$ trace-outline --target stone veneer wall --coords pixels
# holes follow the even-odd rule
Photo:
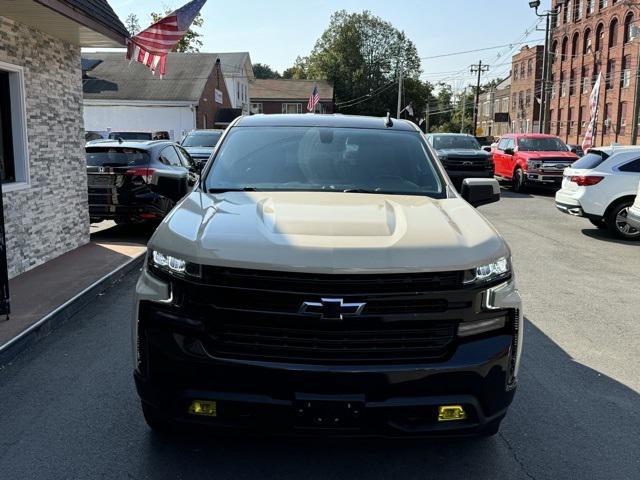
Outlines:
[[[6,192],[3,196],[7,245],[7,256],[10,278],[89,242],[89,222],[86,175],[86,165],[84,157],[84,130],[82,106],[82,79],[79,46],[67,43],[13,20],[0,16],[0,61],[24,67],[24,72],[30,176],[29,188]]]

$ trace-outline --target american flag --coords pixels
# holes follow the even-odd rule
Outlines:
[[[206,1],[207,0],[193,0],[157,22],[147,29],[128,40],[127,59],[144,64],[154,73],[158,70],[161,77],[165,74],[167,54],[172,51],[175,46],[186,33]]]
[[[593,147],[593,140],[595,127],[597,120],[597,113],[601,80],[601,73],[599,73],[591,94],[589,101],[590,119],[582,144],[582,148],[585,153],[591,148]]]
[[[311,112],[315,111],[316,106],[319,102],[320,100],[320,95],[318,90],[317,85],[314,85],[313,91],[310,95],[307,107],[307,111]]]

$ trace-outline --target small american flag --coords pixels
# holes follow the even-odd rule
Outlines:
[[[589,101],[589,108],[591,117],[582,144],[582,148],[585,153],[591,148],[593,147],[593,140],[595,127],[597,119],[597,112],[601,79],[601,73],[599,73],[591,94]]]
[[[186,33],[206,1],[207,0],[193,0],[157,22],[147,29],[128,40],[127,59],[144,64],[154,73],[158,70],[161,77],[165,74],[167,54],[172,51],[175,46]]]
[[[314,87],[309,99],[307,107],[308,111],[311,112],[315,111],[316,105],[319,103],[320,99],[320,95],[316,84]]]

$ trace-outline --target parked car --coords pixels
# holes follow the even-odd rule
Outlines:
[[[85,131],[85,141],[87,142],[104,139],[108,137],[109,132],[103,131]]]
[[[520,192],[529,184],[561,186],[563,170],[579,158],[576,154],[568,151],[566,144],[556,136],[540,134],[504,134],[493,152],[496,178],[511,182],[513,191]]]
[[[175,200],[161,194],[158,179],[170,175],[180,177],[184,176],[190,189],[198,180],[196,165],[185,150],[176,144],[166,141],[104,141],[89,143],[86,148],[89,213],[92,224],[104,220],[114,220],[118,223],[135,223],[147,221],[159,221],[173,208]]]
[[[581,145],[575,144],[567,144],[568,150],[574,153],[579,157],[580,157],[584,156],[584,152]]]
[[[441,162],[454,184],[459,188],[462,182],[466,178],[493,178],[494,174],[494,168],[491,154],[481,149],[480,145],[474,136],[463,134],[440,133],[427,134],[427,139],[436,151]]]
[[[118,132],[110,132],[107,139],[115,139],[130,140],[169,140],[171,135],[166,131],[144,132],[123,131]]]
[[[624,239],[640,240],[640,231],[626,220],[636,195],[640,178],[640,147],[632,147],[603,147],[590,149],[589,153],[565,170],[562,188],[556,194],[555,200],[557,208],[564,213],[587,218],[591,223],[599,228],[605,228],[618,237]]]
[[[640,231],[640,183],[639,183],[636,197],[634,203],[630,208],[627,217],[628,224],[633,228]]]
[[[382,434],[403,436],[457,434],[495,434],[516,390],[524,326],[521,302],[511,267],[510,250],[504,240],[474,207],[499,200],[500,190],[496,179],[465,179],[459,195],[415,124],[401,120],[339,115],[258,115],[239,117],[233,121],[204,171],[202,183],[175,207],[148,242],[148,257],[136,287],[135,314],[132,325],[136,383],[146,421],[154,430],[199,423],[214,428],[265,429],[272,433]],[[178,182],[161,182],[163,194],[178,200],[184,187]]]
[[[186,135],[181,144],[190,154],[196,163],[203,167],[209,158],[219,140],[224,132],[224,130],[218,129],[213,130],[195,130]]]

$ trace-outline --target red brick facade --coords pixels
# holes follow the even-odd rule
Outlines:
[[[553,0],[553,6],[558,13],[553,25],[551,46],[552,58],[552,68],[549,123],[546,127],[550,133],[559,135],[566,143],[581,143],[590,118],[588,104],[591,91],[598,73],[602,72],[595,145],[606,145],[616,142],[624,144],[636,143],[632,137],[634,108],[640,43],[630,38],[631,27],[640,17],[640,12],[623,0],[565,0],[566,4],[558,8],[557,0]]]
[[[544,47],[540,46],[529,47],[525,46],[512,58],[511,100],[509,112],[511,121],[511,132],[516,133],[538,133],[540,117],[540,103],[535,99],[541,96],[542,71]]]
[[[196,128],[201,129],[206,129],[217,128],[214,124],[216,116],[216,111],[220,108],[231,108],[230,99],[222,72],[220,63],[217,61],[208,79],[198,105],[196,115]],[[222,104],[216,103],[215,94],[216,89],[222,92]]]

